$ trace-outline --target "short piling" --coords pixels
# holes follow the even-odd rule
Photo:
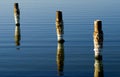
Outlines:
[[[56,58],[58,70],[58,74],[59,76],[63,76],[64,72],[63,74],[64,66],[64,43],[58,43],[57,50],[57,57]]]
[[[20,44],[21,37],[20,28],[20,24],[17,24],[15,27],[15,40],[16,46],[19,46]]]
[[[14,3],[14,15],[15,23],[16,25],[20,24],[20,15],[19,4],[18,3]]]
[[[64,34],[64,27],[62,15],[62,11],[56,11],[56,29],[58,42],[62,42],[60,43],[64,42],[63,36]]]
[[[102,25],[102,21],[98,20],[97,20],[95,21],[94,22],[94,31],[93,36],[94,40],[92,41],[94,41],[94,45],[95,57],[99,56],[98,55],[98,53],[99,55],[103,47],[103,36]]]

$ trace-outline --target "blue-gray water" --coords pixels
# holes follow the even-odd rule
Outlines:
[[[95,63],[93,47],[93,24],[94,20],[98,19],[102,20],[103,25],[104,39],[103,51],[102,54],[103,58],[102,62],[103,68],[104,77],[109,77],[120,76],[120,49],[119,51],[120,45],[120,32],[119,34],[120,26],[120,1],[118,0],[8,0],[10,1],[5,0],[1,0],[0,3],[0,77],[59,77],[59,73],[58,66],[59,66],[57,58],[57,45],[58,47],[57,41],[55,23],[55,14],[57,10],[62,10],[63,14],[64,26],[64,38],[66,42],[64,44],[64,54],[63,52],[64,59],[62,60],[61,69],[63,69],[61,76],[66,77],[94,77],[94,73],[95,69],[94,64]],[[21,37],[20,46],[16,46],[16,44],[14,38],[15,26],[14,21],[13,10],[13,6],[14,2],[18,2],[19,3],[20,11],[20,18]]]

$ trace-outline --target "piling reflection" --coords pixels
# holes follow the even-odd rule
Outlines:
[[[15,29],[15,40],[16,46],[19,46],[20,44],[21,37],[20,28],[20,24],[16,24]]]
[[[104,77],[103,65],[102,60],[102,55],[98,54],[99,55],[95,58],[94,69],[94,77]]]
[[[58,73],[59,76],[63,76],[64,74],[63,70],[64,72],[64,43],[60,43],[58,42],[57,50],[57,54],[56,61],[57,61]]]

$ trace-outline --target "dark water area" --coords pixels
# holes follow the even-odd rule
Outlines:
[[[119,68],[120,62],[120,54],[119,50],[120,46],[120,32],[119,34],[120,24],[120,1],[106,0],[102,0],[98,1],[94,0],[58,0],[54,1],[42,0],[15,0],[7,1],[1,0],[0,3],[0,59],[0,77],[61,77],[107,77],[120,76],[120,66]],[[94,54],[93,35],[93,30],[94,20],[96,20],[97,19],[102,20],[102,24],[104,35],[104,40],[102,52],[102,60],[98,61],[94,58]],[[64,37],[65,41],[62,45],[57,42],[55,23],[56,11],[58,10],[62,10],[63,14],[64,28]],[[15,30],[15,26],[16,26],[14,21],[13,8],[14,2],[18,2],[19,3],[20,11],[20,28],[21,40],[18,42],[21,44],[16,46],[15,37],[14,39]],[[99,76],[95,75],[97,69],[100,74]],[[100,67],[95,67],[96,61]],[[58,55],[61,54],[61,56]]]

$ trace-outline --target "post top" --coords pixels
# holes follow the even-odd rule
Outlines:
[[[102,21],[98,19],[93,22],[102,22]]]
[[[56,20],[57,22],[61,22],[62,20],[62,11],[56,11]]]
[[[18,3],[14,3],[14,5],[18,5]]]
[[[14,7],[17,7],[18,9],[19,4],[18,3],[14,3]]]
[[[14,4],[18,4],[16,1]]]
[[[102,21],[100,20],[95,20],[94,23],[94,31],[97,32],[101,32],[102,30]]]
[[[61,10],[57,10],[56,12],[63,12]]]
[[[94,21],[102,21],[98,19],[96,20]]]

